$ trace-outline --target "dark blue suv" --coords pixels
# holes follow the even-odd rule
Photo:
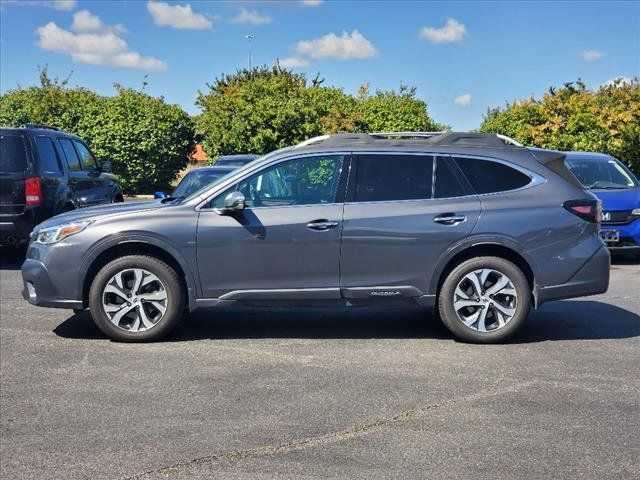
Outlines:
[[[109,162],[98,164],[90,149],[81,138],[47,126],[28,124],[23,128],[0,128],[0,245],[16,245],[26,241],[35,225],[53,216],[76,208],[123,201],[123,193],[116,176],[108,172],[110,168]]]
[[[601,236],[611,251],[617,253],[630,253],[640,257],[640,185],[638,180],[628,168],[615,158],[605,154],[585,152],[567,152],[566,157],[566,164],[572,172],[582,183],[586,187],[602,201],[603,207]]]

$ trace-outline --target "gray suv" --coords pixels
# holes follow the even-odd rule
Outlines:
[[[350,134],[323,136],[268,154],[184,198],[92,208],[59,215],[35,227],[22,269],[24,298],[34,305],[90,310],[99,329],[120,342],[161,339],[179,322],[185,310],[232,305],[343,306],[416,304],[433,307],[454,336],[465,341],[487,343],[503,341],[523,324],[531,308],[551,300],[606,292],[609,278],[610,256],[599,235],[600,204],[565,167],[563,153],[522,147],[507,137],[486,134],[397,132],[381,134]]]

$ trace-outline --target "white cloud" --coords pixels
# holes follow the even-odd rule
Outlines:
[[[452,43],[461,42],[467,34],[466,26],[460,23],[456,20],[452,18],[448,18],[444,27],[440,28],[430,27],[423,27],[419,34],[419,39],[427,40],[433,43]]]
[[[0,0],[0,7],[4,7],[6,5],[33,6],[42,6],[62,11],[71,11],[75,8],[77,4],[77,0]]]
[[[464,94],[459,96],[454,99],[454,104],[461,107],[464,107],[468,106],[471,102],[471,95],[470,93],[466,93]]]
[[[602,83],[601,87],[622,86],[627,84],[631,84],[633,82],[631,78],[622,76],[618,76],[609,80],[603,84]]]
[[[580,53],[580,57],[584,60],[589,61],[595,61],[601,59],[604,55],[600,51],[594,50],[585,50]]]
[[[371,58],[377,56],[377,51],[373,44],[367,39],[357,30],[353,30],[350,34],[344,31],[340,37],[332,33],[327,34],[319,38],[313,40],[297,42],[296,51],[299,55],[308,56],[314,58],[333,58],[342,60]]]
[[[82,33],[87,32],[111,32],[120,33],[125,31],[124,27],[120,24],[112,26],[106,26],[98,16],[93,14],[87,10],[82,10],[77,12],[73,16],[73,22],[71,28],[73,31]]]
[[[237,16],[229,20],[230,23],[237,24],[246,24],[259,25],[271,23],[272,18],[266,15],[262,15],[254,10],[249,10],[243,7]]]
[[[93,33],[75,33],[60,28],[54,22],[50,22],[36,30],[39,36],[38,45],[45,50],[69,55],[74,62],[98,65],[106,65],[140,69],[145,70],[166,70],[167,66],[165,62],[153,57],[143,57],[139,53],[129,50],[126,42],[112,31]]]
[[[54,0],[52,3],[52,8],[63,11],[71,11],[76,7],[77,1],[78,0]]]
[[[300,3],[305,6],[313,7],[318,6],[324,2],[324,0],[301,0],[301,2]]]
[[[157,2],[149,0],[147,4],[147,8],[157,26],[167,26],[179,29],[191,29],[200,30],[212,28],[212,22],[203,15],[193,12],[190,4],[179,5],[181,4],[171,5],[164,2]]]
[[[285,68],[307,68],[310,64],[308,60],[304,58],[296,57],[286,57],[288,58],[279,59],[278,61],[279,65]]]

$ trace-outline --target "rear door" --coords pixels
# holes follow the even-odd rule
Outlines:
[[[61,186],[64,181],[64,172],[61,161],[62,162],[54,145],[54,139],[47,136],[37,136],[33,137],[37,154],[40,175],[41,179],[42,197],[43,196],[39,221],[59,213],[62,209],[65,201],[64,192]]]
[[[446,250],[469,235],[477,221],[480,213],[480,203],[476,195],[471,193],[448,158],[424,154],[373,153],[358,155],[349,183],[348,200],[344,206],[341,267],[341,288],[345,297],[414,296],[428,293],[428,287],[434,267]]]
[[[25,208],[25,178],[32,174],[32,167],[27,147],[27,140],[22,134],[3,132],[0,135],[0,215],[7,216],[14,216],[23,213]]]
[[[94,189],[93,177],[89,176],[88,172],[84,171],[78,154],[72,143],[71,139],[60,137],[58,141],[64,155],[69,175],[69,187],[72,193],[73,201],[76,207],[89,206],[92,202],[92,197]]]
[[[113,183],[109,176],[102,173],[98,166],[95,158],[89,149],[83,142],[73,139],[73,143],[80,158],[83,170],[87,176],[91,181],[92,186],[87,195],[87,203],[93,205],[110,202],[112,200],[113,188]]]

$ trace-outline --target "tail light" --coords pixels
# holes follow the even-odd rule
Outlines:
[[[42,194],[41,177],[31,177],[25,179],[25,199],[27,205],[37,205],[41,204],[42,200]]]
[[[570,212],[579,217],[591,223],[601,223],[602,215],[602,205],[599,200],[591,199],[585,200],[572,200],[564,202],[563,207]]]

